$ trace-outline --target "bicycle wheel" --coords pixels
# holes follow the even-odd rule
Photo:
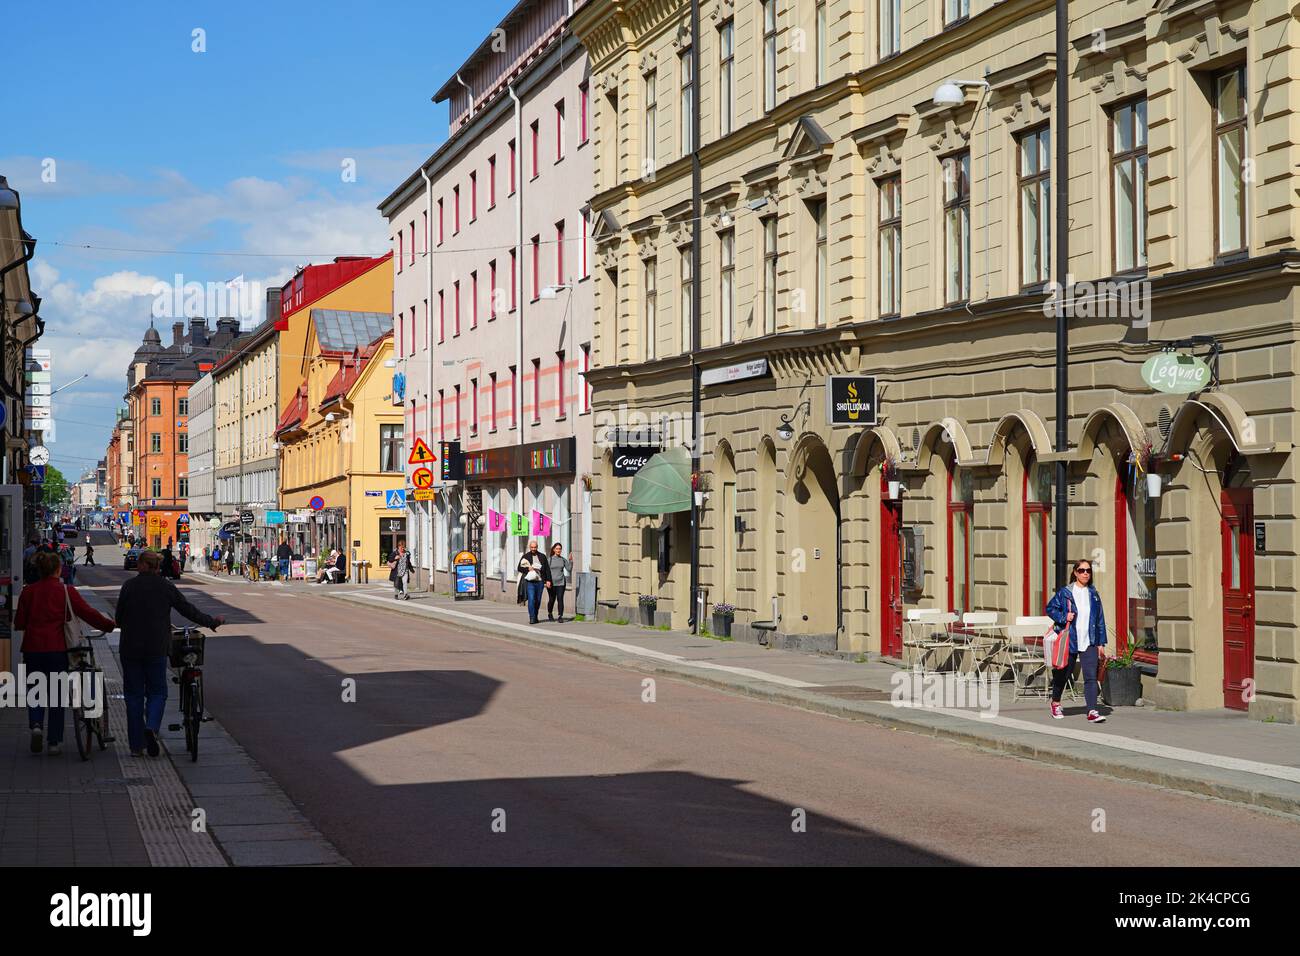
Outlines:
[[[187,706],[185,712],[185,724],[187,749],[191,755],[192,762],[197,760],[199,730],[203,712],[201,677],[196,674],[191,677],[188,687]]]
[[[91,740],[92,731],[90,722],[91,718],[86,716],[84,709],[80,708],[73,708],[73,730],[78,752],[82,761],[88,761],[92,753]]]

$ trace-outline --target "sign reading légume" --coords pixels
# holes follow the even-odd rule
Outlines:
[[[1194,356],[1171,352],[1163,352],[1148,359],[1141,368],[1142,378],[1149,386],[1161,392],[1173,394],[1188,394],[1205,388],[1210,383],[1210,370],[1204,361]]]

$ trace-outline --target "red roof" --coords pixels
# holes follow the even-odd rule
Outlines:
[[[379,257],[338,257],[333,263],[306,266],[282,288],[281,313],[275,327],[279,331],[289,331],[288,321],[290,317],[369,270],[391,259],[392,250]]]
[[[307,406],[307,382],[303,381],[299,386],[294,398],[289,402],[276,427],[276,434],[289,430],[305,421]]]
[[[343,356],[341,366],[331,380],[322,399],[322,406],[346,395],[359,378],[370,360],[379,349],[381,343],[392,335],[391,331],[385,333],[364,348]]]

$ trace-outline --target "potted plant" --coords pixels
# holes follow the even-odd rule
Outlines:
[[[652,594],[641,594],[639,597],[639,602],[641,625],[649,627],[653,627],[655,623],[655,612],[657,605],[657,596]]]
[[[1134,660],[1136,644],[1131,641],[1125,651],[1117,657],[1108,661],[1102,692],[1107,703],[1112,706],[1134,706],[1141,695],[1141,672]]]
[[[883,473],[887,483],[888,496],[889,500],[898,500],[901,492],[901,481],[899,475],[899,462],[892,458],[886,458],[883,464]]]
[[[1162,490],[1162,476],[1154,472],[1153,469],[1157,461],[1152,444],[1146,440],[1134,453],[1135,462],[1139,471],[1144,473],[1148,498],[1159,498]]]
[[[734,617],[735,609],[734,605],[723,602],[714,604],[712,613],[713,631],[716,636],[731,637],[731,627]]]

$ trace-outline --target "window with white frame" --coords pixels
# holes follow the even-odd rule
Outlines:
[[[1146,100],[1142,98],[1122,104],[1111,112],[1111,146],[1113,230],[1113,268],[1117,274],[1145,268],[1147,264],[1147,125]]]
[[[686,246],[679,250],[679,291],[680,297],[679,310],[681,329],[681,351],[685,353],[690,352],[693,346],[693,252],[692,247]]]
[[[901,313],[902,271],[902,223],[901,176],[889,176],[878,181],[879,211],[879,306],[881,315],[895,315]]]
[[[764,334],[773,334],[776,329],[777,280],[779,267],[777,240],[777,216],[768,216],[761,220],[763,243]]]
[[[1044,126],[1022,135],[1018,140],[1021,256],[1021,281],[1024,286],[1038,285],[1047,281],[1050,273],[1050,128]]]
[[[1247,95],[1245,66],[1238,66],[1212,77],[1215,151],[1214,164],[1215,230],[1215,250],[1218,257],[1244,251],[1247,246],[1246,184],[1245,167],[1247,152]]]
[[[879,12],[880,16],[879,31],[879,57],[883,59],[898,53],[901,47],[901,0],[879,0]]]
[[[680,131],[682,156],[688,155],[693,150],[694,120],[694,111],[693,100],[694,96],[693,81],[694,59],[692,49],[688,48],[679,55],[680,97]]]
[[[657,298],[657,260],[652,257],[644,260],[643,267],[643,324],[642,331],[644,346],[644,361],[650,361],[656,357],[655,333]]]
[[[970,298],[970,194],[969,190],[970,158],[969,150],[943,158],[942,163],[944,210],[945,297],[948,304],[963,302]]]
[[[733,336],[734,310],[734,230],[728,230],[719,233],[719,260],[720,294],[719,320],[720,324],[720,344],[731,343]]]
[[[652,174],[656,166],[657,104],[657,71],[652,70],[644,75],[644,119],[643,172],[647,175]]]
[[[770,111],[776,107],[777,77],[777,0],[763,0],[763,91],[765,111]]]
[[[732,131],[734,119],[734,97],[733,82],[734,60],[734,20],[728,19],[718,27],[719,45],[718,111],[719,119],[719,132],[723,137]]]

